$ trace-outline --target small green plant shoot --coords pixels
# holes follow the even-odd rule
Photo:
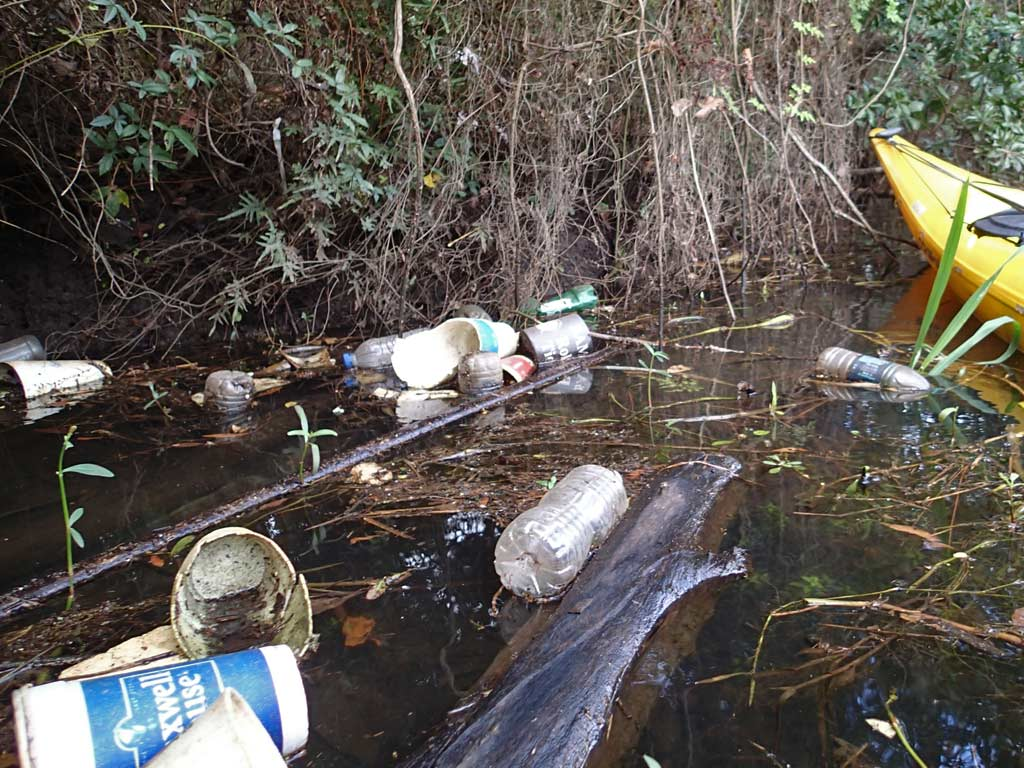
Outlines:
[[[652,384],[654,373],[662,373],[656,369],[657,364],[670,360],[668,354],[661,349],[657,349],[650,344],[645,342],[643,346],[649,356],[649,361],[645,361],[642,357],[638,362],[639,366],[647,371],[647,388],[648,410],[649,414],[653,414]]]
[[[84,515],[84,508],[80,506],[69,512],[69,505],[65,482],[65,474],[78,474],[95,477],[111,478],[115,475],[109,470],[99,465],[90,463],[80,463],[68,467],[64,467],[64,458],[66,451],[74,447],[71,439],[77,428],[72,424],[64,436],[58,459],[57,476],[65,530],[66,557],[68,580],[68,594],[65,610],[70,610],[74,601],[74,560],[72,543],[83,549],[85,545],[84,538],[74,526]]]
[[[295,409],[300,421],[300,428],[289,431],[287,435],[299,437],[302,442],[302,451],[299,462],[298,471],[300,482],[304,482],[305,476],[305,462],[307,453],[311,453],[311,473],[317,473],[320,463],[320,450],[316,440],[321,437],[328,436],[338,437],[336,430],[326,428],[310,432],[307,417],[302,406],[293,402],[286,405]]]
[[[952,351],[946,352],[948,346],[975,311],[1004,268],[1023,251],[1024,247],[1019,247],[978,287],[948,324],[934,344],[925,352],[926,347],[925,340],[934,320],[954,266],[955,258],[963,230],[970,182],[964,180],[958,202],[922,320],[911,358],[911,367],[930,375],[939,375],[956,362],[985,338],[1002,326],[1012,324],[1014,333],[1006,351],[997,358],[979,364],[984,365],[999,364],[1010,358],[1018,348],[1021,330],[1019,323],[1006,315],[985,321],[972,336]]]
[[[151,395],[151,399],[144,405],[143,410],[148,410],[152,407],[158,407],[167,420],[172,420],[170,413],[163,403],[159,402],[170,393],[166,391],[158,391],[154,383],[149,381],[148,386]]]
[[[787,459],[777,454],[773,454],[764,459],[762,463],[770,467],[769,474],[779,474],[785,469],[789,469],[806,478],[807,476],[804,471],[805,467],[802,461]]]
[[[545,490],[549,490],[553,488],[557,481],[557,477],[556,473],[552,473],[551,478],[544,480],[539,480],[535,481],[539,487]]]

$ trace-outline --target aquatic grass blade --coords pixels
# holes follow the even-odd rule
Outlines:
[[[114,473],[102,466],[90,463],[82,463],[63,468],[63,474],[73,473],[96,477],[113,478]]]
[[[993,365],[1001,363],[1010,358],[1018,349],[1021,332],[1020,324],[1015,320],[1007,316],[1003,316],[986,321],[971,337],[947,355],[935,365],[928,374],[933,375],[940,374],[985,338],[1004,325],[1013,324],[1014,328],[1013,335],[1004,353],[997,358],[979,363],[977,365]]]
[[[940,261],[915,343],[911,359],[911,367],[916,369],[924,345],[924,341],[936,315],[951,274],[956,254],[962,234],[969,188],[968,181],[964,180],[951,226]]]
[[[959,310],[949,323],[919,367],[925,370],[938,357],[976,310],[992,285],[1006,266],[1024,251],[1024,247],[1018,247],[984,282],[980,284]],[[971,348],[962,349],[963,345],[957,348],[961,356]],[[936,367],[938,373],[945,369],[949,362],[940,369]],[[1016,341],[1012,346],[1016,350]],[[978,340],[989,334],[985,333]],[[1000,359],[1005,360],[1009,355]]]

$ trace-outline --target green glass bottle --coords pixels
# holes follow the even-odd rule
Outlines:
[[[584,284],[572,288],[564,293],[539,301],[532,299],[525,304],[522,311],[527,314],[544,319],[571,312],[576,312],[596,307],[598,300],[596,290],[592,285]]]

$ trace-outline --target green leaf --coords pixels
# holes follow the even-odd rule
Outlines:
[[[964,180],[950,229],[922,320],[911,358],[911,367],[916,368],[924,345],[924,341],[935,317],[950,277],[962,233],[969,189],[968,181]]]
[[[98,164],[98,172],[100,175],[104,175],[108,174],[114,165],[115,157],[114,155],[109,153],[102,156]]]
[[[954,414],[958,411],[958,407],[952,406],[944,409],[938,413],[937,417],[938,421],[943,422],[950,418],[950,416]]]
[[[1007,316],[1003,316],[986,321],[969,339],[948,354],[929,371],[930,375],[940,375],[951,365],[956,362],[983,339],[992,333],[998,328],[1008,324],[1013,324],[1014,329],[1012,338],[1003,354],[993,360],[983,361],[977,365],[995,365],[1003,362],[1013,355],[1018,349],[1021,332],[1020,324],[1015,320]]]
[[[72,539],[76,545],[80,548],[84,548],[85,544],[84,540],[82,536],[77,530],[73,528],[69,528],[69,532]]]
[[[316,431],[310,434],[310,438],[316,438],[324,436],[330,436],[337,437],[338,433],[332,429],[325,428]]]
[[[169,555],[171,559],[184,552],[196,539],[195,535],[190,534],[183,537],[176,542],[171,549]]]
[[[662,768],[659,762],[646,754],[642,756],[645,764],[645,768]]]
[[[295,429],[287,432],[287,436],[297,436],[305,438],[309,435],[301,429]]]
[[[939,355],[962,328],[975,311],[992,285],[1006,266],[1024,251],[1024,246],[1017,248],[984,282],[980,284],[952,319],[920,366],[924,370]],[[930,371],[933,375],[941,372],[996,328],[1014,321],[1006,316],[988,321],[967,342],[958,347]],[[998,362],[1005,360],[1016,350],[1019,333],[1018,326],[1012,345],[1013,349],[999,358]],[[996,323],[989,330],[981,331],[992,323]]]
[[[114,473],[102,466],[90,463],[82,463],[63,468],[63,474],[71,473],[97,477],[114,478]]]
[[[69,527],[74,525],[84,514],[84,508],[78,507],[69,515],[68,524]]]
[[[310,447],[312,458],[312,473],[316,473],[318,471],[320,462],[320,451],[319,446],[315,443],[311,443]]]
[[[169,126],[168,130],[185,148],[190,155],[194,157],[198,157],[198,152],[192,134],[179,126]]]
[[[293,406],[299,418],[302,431],[304,435],[309,435],[309,427],[307,418],[302,405],[296,404]]]
[[[107,127],[113,124],[114,118],[108,114],[103,114],[96,117],[90,122],[90,126],[93,127],[100,128]]]

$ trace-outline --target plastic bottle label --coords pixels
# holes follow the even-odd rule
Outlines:
[[[478,332],[480,343],[480,352],[493,352],[498,353],[499,347],[497,336],[491,325],[486,321],[478,319],[471,319]]]
[[[574,303],[573,297],[569,296],[565,296],[547,301],[542,304],[539,309],[539,314],[544,315],[556,314],[572,307]]]
[[[262,653],[257,650],[230,654],[210,659],[149,669],[135,673],[84,681],[80,683],[87,707],[96,765],[106,768],[138,768],[154,757],[171,741],[181,735],[191,722],[211,706],[227,686],[236,689],[256,713],[278,749],[282,749],[282,727],[277,698],[268,666]]]
[[[862,355],[855,360],[849,367],[847,375],[847,380],[854,382],[880,383],[883,371],[893,363],[872,356]]]

